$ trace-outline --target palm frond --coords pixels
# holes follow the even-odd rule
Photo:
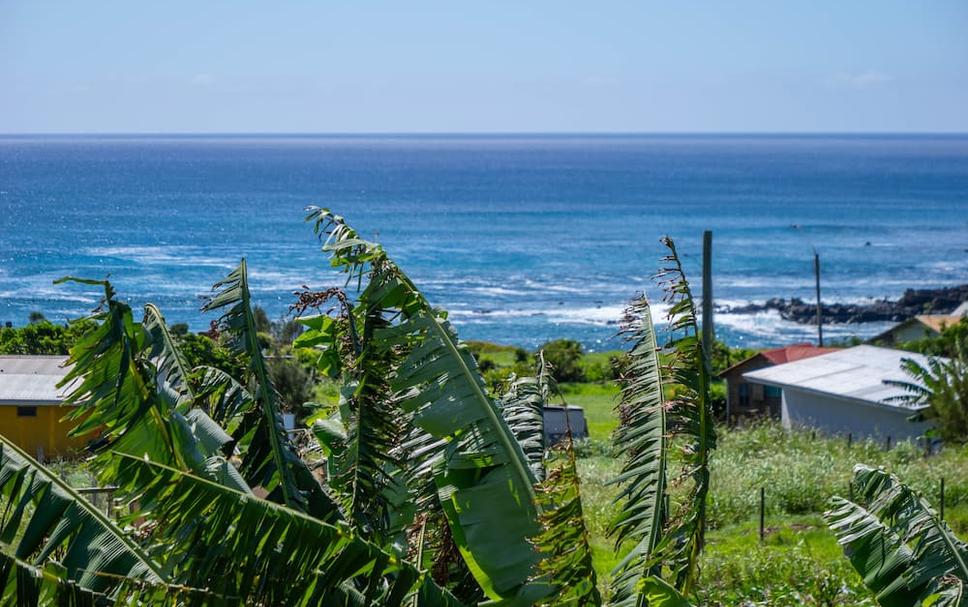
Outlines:
[[[120,476],[126,480],[122,488],[130,493],[137,511],[133,516],[149,517],[159,523],[152,538],[163,545],[170,556],[166,565],[180,583],[226,595],[238,596],[247,604],[274,604],[297,605],[362,604],[399,605],[415,587],[419,577],[417,570],[376,545],[358,538],[344,524],[330,525],[301,512],[223,486],[164,465],[125,455],[119,455]]]
[[[967,605],[963,595],[968,579],[968,545],[956,537],[927,502],[893,475],[882,470],[859,464],[854,467],[854,483],[863,506],[838,497],[833,498],[831,510],[824,514],[829,526],[843,546],[852,564],[875,595],[879,603],[887,607],[899,607],[913,605]]]
[[[114,588],[120,578],[132,578],[155,582],[166,581],[167,576],[148,554],[100,511],[53,473],[37,462],[0,434],[0,509],[4,514],[0,521],[0,550],[11,555],[36,567],[44,567],[57,554],[58,565],[65,569],[64,577],[87,591],[106,592]]]
[[[629,540],[633,546],[612,572],[611,586],[613,605],[635,604],[640,580],[654,567],[655,550],[661,538],[666,515],[664,511],[669,429],[667,425],[661,366],[649,301],[642,295],[633,300],[626,312],[623,324],[623,334],[630,344],[627,369],[620,379],[621,397],[617,410],[621,422],[613,437],[615,451],[624,454],[622,472],[610,482],[621,485],[615,501],[621,506],[608,529],[609,535],[614,537],[616,549]]]
[[[527,584],[538,557],[528,540],[537,530],[532,474],[526,457],[488,394],[472,354],[459,342],[444,313],[433,309],[409,278],[390,260],[380,246],[364,240],[339,217],[324,209],[312,209],[307,219],[314,222],[318,234],[327,236],[323,249],[331,255],[331,264],[361,282],[366,273],[375,289],[368,294],[369,305],[393,314],[391,325],[374,331],[374,341],[384,349],[404,353],[389,384],[399,397],[398,406],[408,413],[413,425],[435,439],[444,442],[442,464],[434,470],[439,499],[451,527],[453,537],[480,586],[492,599],[521,598],[523,593],[545,592]]]
[[[286,432],[276,392],[271,382],[257,332],[249,291],[246,262],[244,258],[235,270],[212,287],[216,294],[204,306],[203,311],[221,311],[219,323],[223,331],[231,337],[231,346],[237,353],[246,357],[249,389],[255,407],[243,413],[243,419],[232,435],[243,454],[239,471],[250,486],[262,486],[269,494],[269,498],[292,508],[309,513],[322,520],[333,520],[338,514],[337,508],[298,455]],[[236,389],[230,385],[226,389]]]

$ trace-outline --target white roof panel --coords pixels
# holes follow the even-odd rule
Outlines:
[[[58,404],[63,398],[64,389],[58,389],[57,384],[65,375],[69,369],[62,366],[67,361],[67,356],[46,356],[15,355],[11,356],[0,356],[0,404]]]
[[[884,384],[884,380],[913,381],[901,369],[902,360],[906,358],[913,359],[921,364],[927,364],[927,357],[915,353],[866,345],[862,345],[814,357],[745,373],[743,377],[752,382],[790,388],[794,388],[875,403],[901,407],[901,403],[885,401],[890,398],[904,394],[904,390]]]

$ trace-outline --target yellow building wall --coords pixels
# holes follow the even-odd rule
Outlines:
[[[32,456],[39,459],[54,459],[74,456],[86,446],[91,437],[69,437],[68,433],[74,422],[65,423],[58,421],[70,411],[67,407],[52,405],[36,405],[36,417],[17,416],[17,405],[0,405],[0,433],[23,449]]]

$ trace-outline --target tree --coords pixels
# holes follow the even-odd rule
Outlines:
[[[914,406],[922,405],[928,407],[919,414],[917,418],[931,420],[935,424],[934,432],[945,441],[963,443],[968,441],[968,346],[957,343],[953,358],[929,357],[925,366],[913,359],[903,359],[902,370],[913,380],[909,382],[888,380],[884,382],[901,388],[907,393],[893,399]]]
[[[571,339],[558,339],[546,343],[540,348],[551,368],[555,380],[559,382],[579,382],[584,380],[585,375],[581,365],[582,357],[584,353],[581,343]]]
[[[0,354],[55,355],[66,355],[77,339],[92,328],[91,322],[84,320],[78,321],[65,325],[54,324],[42,319],[19,328],[9,327],[0,328]]]

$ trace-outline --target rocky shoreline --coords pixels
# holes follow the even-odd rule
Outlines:
[[[945,314],[950,313],[968,298],[968,284],[958,286],[936,289],[907,289],[899,299],[893,301],[885,299],[863,304],[824,303],[822,309],[823,323],[850,324],[891,321],[899,322],[920,314]],[[773,310],[778,311],[783,319],[803,324],[816,324],[816,303],[796,298],[789,299],[773,298],[762,304],[750,304],[742,306],[727,306],[717,307],[717,312],[735,314],[750,314]]]

